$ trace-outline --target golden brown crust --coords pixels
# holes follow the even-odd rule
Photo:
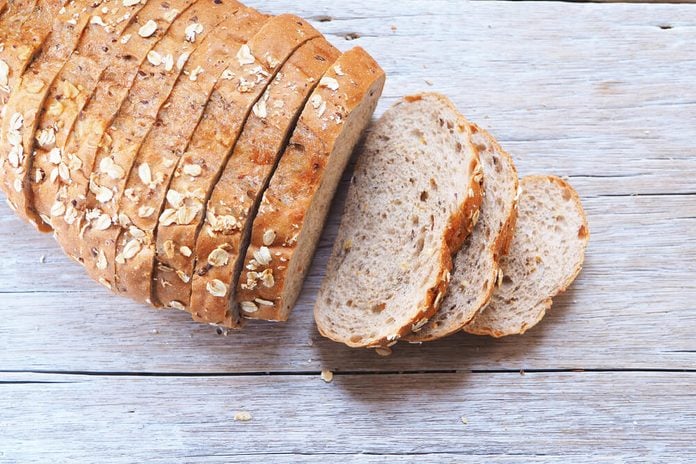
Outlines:
[[[192,253],[181,254],[179,249],[193,250],[205,213],[206,203],[228,159],[246,120],[252,109],[280,68],[293,52],[303,44],[320,35],[309,23],[293,15],[281,15],[268,21],[250,41],[239,49],[237,59],[230,68],[232,79],[222,79],[211,97],[206,112],[197,129],[187,151],[180,160],[168,192],[168,205],[161,215],[156,235],[158,265],[156,269],[157,278],[161,284],[157,286],[157,300],[165,305],[183,308],[189,307],[191,294],[191,281],[195,258]],[[227,286],[221,282],[215,282],[208,290],[214,295],[227,294]],[[201,166],[201,171],[197,177],[184,176],[184,169],[188,164]],[[200,308],[189,308],[196,318]]]
[[[114,54],[115,58],[105,70],[92,96],[78,117],[68,138],[64,152],[76,157],[79,161],[79,169],[71,170],[71,182],[59,189],[50,219],[56,238],[68,256],[80,262],[84,262],[81,246],[82,229],[100,218],[101,214],[86,214],[85,200],[90,186],[90,181],[95,165],[95,159],[101,143],[108,128],[115,117],[133,84],[140,66],[149,52],[168,30],[180,11],[191,2],[180,0],[169,2],[147,2],[123,36],[125,40],[121,40],[116,44],[117,50]],[[99,254],[97,249],[86,250],[87,257],[94,260]],[[112,285],[108,282],[102,281],[108,288]]]
[[[49,88],[55,77],[78,43],[82,32],[89,22],[91,9],[88,1],[75,1],[62,10],[51,23],[50,18],[55,16],[58,10],[55,2],[39,2],[36,20],[18,37],[19,42],[9,44],[10,48],[19,47],[26,51],[11,50],[18,53],[11,69],[22,72],[21,80],[17,81],[4,110],[6,115],[2,127],[3,143],[0,149],[0,170],[3,174],[2,184],[9,202],[20,217],[38,224],[42,221],[32,212],[31,199],[30,176],[37,118],[43,108],[43,104]],[[36,55],[29,66],[29,60],[32,55]]]
[[[116,265],[117,291],[139,301],[150,301],[153,291],[153,279],[155,252],[155,233],[164,204],[168,186],[176,169],[179,159],[185,151],[203,114],[213,89],[231,63],[240,44],[247,41],[261,26],[267,17],[250,8],[241,8],[231,14],[203,40],[200,47],[191,57],[187,63],[183,76],[189,76],[191,71],[200,67],[204,70],[195,81],[182,76],[158,116],[158,120],[143,143],[126,185],[119,212],[129,218],[140,235],[136,237],[127,229],[121,229],[117,244],[116,256],[123,255],[124,248],[133,240],[139,240],[141,250],[134,256]],[[136,169],[145,163],[158,179],[157,183],[144,184]],[[195,165],[189,167],[189,174],[197,174]]]
[[[139,11],[144,7],[143,3],[127,7],[123,6],[122,0],[106,0],[101,3],[100,7],[83,34],[76,50],[60,72],[47,95],[43,112],[36,128],[36,149],[33,155],[33,166],[29,173],[31,184],[33,201],[31,205],[33,214],[42,220],[41,228],[52,228],[50,223],[51,209],[54,204],[60,188],[71,181],[69,174],[76,162],[65,151],[65,146],[76,119],[93,94],[103,72],[114,58],[117,47],[112,45],[118,42]]]
[[[331,66],[314,92],[301,116],[296,129],[265,194],[251,232],[251,242],[244,261],[244,267],[237,290],[237,300],[245,317],[266,320],[286,320],[294,301],[284,301],[283,295],[291,285],[297,285],[308,270],[302,261],[306,256],[297,257],[297,244],[302,238],[301,234],[317,233],[323,225],[324,217],[317,217],[317,224],[307,224],[311,212],[321,216],[333,197],[334,179],[325,179],[326,165],[333,164],[340,172],[364,128],[361,121],[354,120],[358,109],[368,112],[364,125],[368,122],[378,98],[381,93],[385,78],[383,70],[363,49],[356,48],[341,56],[335,65]],[[272,275],[275,284],[271,287],[259,285],[252,288],[248,283],[257,279],[251,273]],[[326,196],[317,198],[317,193],[323,182],[330,192]],[[271,230],[276,238],[270,246],[265,244],[264,237]],[[346,159],[335,159],[335,152],[351,150],[340,155]],[[299,250],[306,253],[312,250]]]
[[[208,214],[196,245],[195,253],[198,262],[193,277],[191,308],[197,308],[203,322],[221,324],[225,322],[232,293],[237,285],[235,275],[246,250],[245,235],[250,228],[258,202],[296,121],[311,93],[328,67],[336,61],[340,53],[323,38],[317,38],[302,46],[281,69],[279,76],[270,86],[264,98],[263,105],[250,115],[243,132],[227,165],[208,203]],[[223,297],[212,296],[206,287],[216,280],[229,285],[228,294]],[[261,285],[273,285],[272,277],[267,277]],[[272,242],[276,237],[266,236],[267,243]]]

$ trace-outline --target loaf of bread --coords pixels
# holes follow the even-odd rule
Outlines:
[[[85,266],[89,275],[113,291],[153,305],[189,310],[196,320],[233,327],[240,324],[236,290],[259,202],[276,175],[284,180],[282,157],[291,158],[291,140],[306,136],[306,115],[316,113],[316,98],[325,97],[331,106],[312,128],[314,140],[303,153],[306,159],[330,158],[330,175],[317,177],[322,207],[329,204],[353,146],[368,123],[382,90],[384,72],[362,49],[342,55],[305,21],[293,15],[267,16],[232,0],[102,1],[18,0],[0,4],[0,102],[3,108],[0,143],[0,184],[15,212],[44,231],[52,231],[67,254]],[[310,242],[318,241],[322,221],[306,224]],[[295,215],[304,204],[310,213],[311,202],[303,201],[292,208]],[[314,243],[308,243],[299,255],[311,255]],[[336,126],[324,133],[322,123]],[[340,81],[344,88],[334,89],[333,81]]]

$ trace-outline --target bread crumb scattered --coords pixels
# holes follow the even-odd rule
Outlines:
[[[252,420],[252,414],[247,411],[236,411],[234,415],[234,421],[246,422]]]
[[[396,32],[397,31],[397,27],[396,25],[392,25],[391,28],[392,32]]]
[[[390,356],[392,354],[392,350],[390,348],[386,347],[380,347],[375,350],[378,355],[384,357]]]
[[[154,329],[149,332],[153,335],[155,335],[159,334],[159,330],[158,329]]]
[[[460,416],[462,417],[460,419],[463,425],[468,425],[469,421],[468,423],[468,418],[464,416]]]
[[[46,257],[45,255],[41,255],[39,259],[39,261],[42,265],[43,264],[46,262]]]
[[[323,370],[321,373],[321,378],[324,382],[329,383],[333,382],[334,375],[332,371],[328,370]]]
[[[428,86],[432,86],[434,85],[432,81],[426,79],[425,82]]]

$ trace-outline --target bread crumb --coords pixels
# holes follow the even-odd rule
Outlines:
[[[428,86],[432,86],[434,85],[432,81],[426,79],[425,82]]]
[[[392,32],[396,32],[397,31],[397,27],[396,25],[392,25],[391,28]]]
[[[332,371],[328,370],[322,370],[321,373],[321,378],[324,382],[329,383],[333,382],[334,375]]]
[[[380,347],[375,350],[378,355],[384,357],[390,356],[392,354],[392,350],[390,348],[386,347]]]
[[[468,423],[468,418],[464,416],[463,415],[460,419],[462,424],[464,425],[468,425],[469,421]]]
[[[42,265],[43,264],[46,262],[46,257],[45,255],[41,255],[39,259],[39,261]]]
[[[247,422],[252,420],[252,414],[247,411],[236,411],[234,415],[234,421]]]

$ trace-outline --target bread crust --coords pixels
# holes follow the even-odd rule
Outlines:
[[[86,218],[86,198],[89,191],[91,177],[95,167],[95,160],[104,136],[129,93],[141,64],[145,61],[149,52],[162,38],[178,15],[191,1],[176,0],[171,2],[147,2],[123,35],[130,39],[116,43],[118,49],[114,54],[115,58],[105,70],[93,94],[75,122],[73,129],[69,135],[64,152],[71,154],[79,160],[79,169],[71,170],[71,182],[60,188],[51,212],[50,222],[54,230],[54,235],[66,254],[77,261],[83,263],[82,230],[101,216]],[[97,249],[85,251],[93,261],[99,253]],[[111,289],[111,282],[99,281],[107,287]],[[148,28],[153,22],[157,28],[153,31]]]
[[[540,301],[532,308],[528,312],[529,319],[514,329],[496,326],[496,321],[491,321],[486,312],[486,308],[464,328],[465,332],[476,335],[489,336],[496,338],[514,335],[522,335],[535,326],[543,319],[546,313],[552,306],[554,298],[568,289],[580,274],[585,256],[585,251],[590,239],[590,232],[586,214],[579,196],[572,186],[562,179],[554,176],[534,175],[523,178],[520,188],[524,189],[526,185],[538,183],[553,183],[559,186],[567,197],[572,201],[579,215],[581,225],[577,238],[582,242],[582,251],[577,264],[570,273],[564,277],[563,281],[557,283],[556,288],[548,295],[540,295]]]
[[[467,311],[462,319],[452,319],[455,313],[449,312],[447,318],[438,312],[422,327],[416,326],[416,331],[406,335],[405,339],[411,343],[430,342],[444,338],[462,330],[488,303],[494,291],[499,272],[500,260],[508,251],[514,233],[517,216],[517,204],[519,184],[517,180],[517,172],[511,157],[498,143],[493,136],[475,124],[470,124],[472,135],[481,134],[491,146],[493,151],[506,158],[506,162],[514,172],[514,185],[511,190],[515,193],[515,197],[512,201],[510,210],[505,222],[497,232],[497,236],[492,238],[486,249],[486,256],[482,256],[481,259],[488,258],[492,259],[493,265],[491,269],[491,273],[486,280],[486,284],[475,302],[475,306],[460,308],[456,315],[460,315],[460,311]],[[448,307],[448,300],[455,289],[450,289],[443,302],[443,307]],[[472,272],[468,269],[462,269],[461,272]],[[474,228],[471,233],[476,233]],[[476,147],[480,152],[483,150]]]
[[[126,246],[132,240],[139,240],[141,250],[133,257],[116,264],[117,291],[139,301],[147,301],[152,299],[154,281],[153,277],[155,261],[155,233],[164,204],[167,190],[180,158],[185,151],[204,112],[213,89],[231,63],[238,47],[257,31],[268,18],[252,9],[242,8],[211,33],[191,57],[186,65],[189,71],[201,67],[205,70],[195,82],[186,77],[181,77],[167,103],[158,116],[159,123],[155,124],[143,144],[129,176],[118,213],[129,217],[139,236],[134,235],[129,228],[121,228],[117,242],[116,256],[122,255]],[[145,163],[158,177],[158,184],[144,184],[137,171],[137,167]],[[196,169],[192,164],[189,169]]]
[[[77,1],[72,3],[58,14],[58,3],[40,0],[33,13],[35,20],[27,27],[23,27],[21,33],[7,44],[12,59],[6,63],[15,76],[22,75],[21,79],[16,79],[8,101],[3,109],[5,116],[2,126],[2,143],[0,147],[0,174],[8,202],[22,219],[34,222],[41,221],[31,213],[31,190],[29,182],[37,117],[43,107],[45,96],[56,75],[72,52],[89,20],[91,9],[86,1]]]
[[[104,70],[114,58],[117,47],[111,44],[117,43],[144,5],[140,3],[126,7],[118,0],[108,0],[101,3],[98,11],[94,12],[80,40],[78,46],[56,78],[47,95],[43,111],[37,126],[35,151],[32,155],[32,168],[29,172],[32,200],[30,205],[35,219],[40,220],[38,226],[40,230],[52,230],[51,221],[51,209],[54,204],[60,188],[72,181],[68,175],[75,162],[70,159],[70,154],[65,152],[65,145],[77,118],[93,94]]]
[[[202,231],[199,235],[194,253],[197,258],[196,270],[193,275],[191,307],[198,309],[194,312],[200,315],[200,321],[215,324],[222,324],[228,319],[239,319],[227,315],[236,288],[240,265],[245,256],[247,239],[262,194],[277,163],[297,120],[312,92],[325,72],[341,54],[323,38],[316,38],[302,46],[285,64],[265,95],[263,105],[250,115],[243,132],[208,203],[207,214]],[[228,294],[223,297],[213,296],[207,289],[215,279],[228,285]]]
[[[207,201],[223,170],[241,132],[247,117],[281,67],[293,52],[303,44],[320,35],[309,23],[293,15],[282,15],[270,19],[249,42],[241,47],[229,70],[235,78],[222,80],[213,93],[204,115],[184,155],[180,160],[167,194],[169,204],[162,214],[156,231],[157,256],[156,278],[161,282],[168,281],[171,285],[158,285],[157,300],[166,306],[188,308],[195,318],[200,317],[195,313],[201,308],[190,308],[191,280],[195,264],[195,256],[168,252],[168,250],[194,249],[197,237],[203,223]],[[185,176],[184,169],[188,164],[201,166],[201,172],[197,177]],[[211,294],[227,293],[221,281],[219,286],[209,288]]]
[[[237,287],[237,301],[243,312],[243,317],[266,320],[286,320],[294,303],[315,247],[337,184],[353,149],[371,116],[384,86],[385,73],[374,60],[361,48],[356,48],[342,55],[335,65],[331,66],[312,95],[299,120],[296,128],[265,193],[251,231],[251,241],[244,260],[244,268]],[[271,273],[274,285],[269,287],[265,285],[250,286],[249,282],[257,280],[252,273]],[[264,237],[270,230],[275,236],[273,243],[267,247]],[[332,180],[326,173],[328,166],[336,171]],[[310,234],[306,244],[302,246],[303,234]],[[322,185],[326,191],[320,192]]]

